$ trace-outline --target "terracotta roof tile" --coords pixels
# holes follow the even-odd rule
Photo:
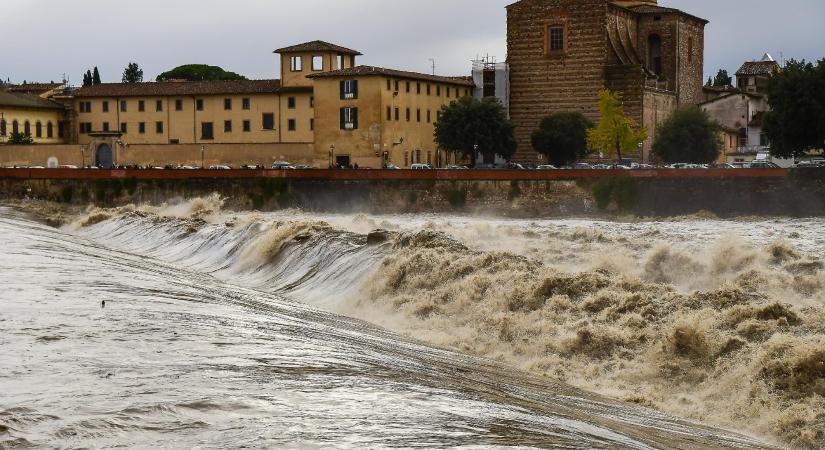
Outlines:
[[[780,67],[778,63],[774,61],[755,61],[744,63],[742,67],[736,72],[736,75],[768,75],[772,74],[780,69]]]
[[[165,82],[129,83],[110,83],[80,88],[74,91],[74,96],[79,98],[90,97],[126,97],[149,96],[179,96],[202,95],[241,94],[258,94],[277,93],[281,87],[280,80],[234,80],[232,81],[197,81]]]
[[[44,99],[38,96],[24,93],[16,93],[0,90],[0,106],[29,108],[42,109],[52,109],[61,110],[65,109],[63,105],[59,103]]]
[[[308,78],[348,77],[355,76],[383,76],[426,81],[430,81],[462,85],[465,86],[475,86],[471,77],[457,77],[437,76],[426,74],[398,70],[371,66],[362,66],[364,65],[351,68],[314,74],[308,76]]]
[[[275,50],[274,53],[286,53],[307,52],[311,52],[315,51],[320,52],[333,52],[352,55],[363,55],[360,52],[344,47],[329,43],[324,41],[316,40]]]

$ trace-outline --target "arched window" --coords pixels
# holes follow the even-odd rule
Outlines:
[[[649,35],[648,44],[648,66],[655,74],[660,75],[662,74],[662,41],[660,36],[655,34]]]
[[[17,120],[14,120],[12,123],[12,133],[16,135],[17,134],[19,133],[19,124]]]
[[[47,138],[51,139],[52,138],[54,137],[54,133],[53,124],[50,120],[47,124],[46,130]]]
[[[7,124],[5,120],[6,119],[0,119],[0,136],[6,136],[7,132]]]
[[[24,122],[24,135],[29,136],[31,136],[31,125],[29,121],[28,120]]]
[[[35,136],[38,138],[42,138],[43,132],[42,123],[39,121],[37,121],[35,125]]]

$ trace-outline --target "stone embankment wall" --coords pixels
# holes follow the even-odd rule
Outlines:
[[[596,216],[606,214],[632,214],[640,216],[671,216],[708,212],[723,217],[748,215],[825,216],[825,170],[793,171],[789,177],[757,178],[638,178],[624,177],[570,181],[404,181],[288,180],[275,178],[231,179],[137,180],[133,179],[77,180],[0,180],[0,199],[36,198],[80,205],[90,203],[105,206],[146,203],[156,204],[217,193],[226,199],[226,208],[241,210],[274,210],[288,208],[299,208],[310,211],[383,214],[403,213],[482,214],[510,217]]]

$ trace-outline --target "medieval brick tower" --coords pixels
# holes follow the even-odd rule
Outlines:
[[[554,112],[579,111],[595,122],[598,118],[598,92],[605,88],[622,92],[626,113],[648,129],[650,137],[636,157],[647,162],[657,126],[679,106],[701,102],[703,80],[704,30],[707,21],[675,9],[659,6],[656,0],[621,1],[601,0],[522,0],[507,7],[508,25],[508,61],[510,69],[510,113],[515,126],[519,145],[515,160],[532,162],[538,160],[529,138],[543,117]]]

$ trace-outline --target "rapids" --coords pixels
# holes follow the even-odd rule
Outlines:
[[[318,215],[292,211],[270,214],[225,212],[217,197],[160,207],[93,208],[58,232],[6,210],[0,220],[4,313],[0,321],[4,339],[0,353],[11,389],[0,393],[0,442],[41,444],[54,438],[69,445],[163,445],[171,435],[186,446],[270,445],[358,447],[486,445],[659,448],[756,447],[758,442],[650,411],[648,407],[794,446],[816,448],[825,444],[825,325],[822,220],[680,218],[669,222],[568,220],[525,221],[456,217]]]

